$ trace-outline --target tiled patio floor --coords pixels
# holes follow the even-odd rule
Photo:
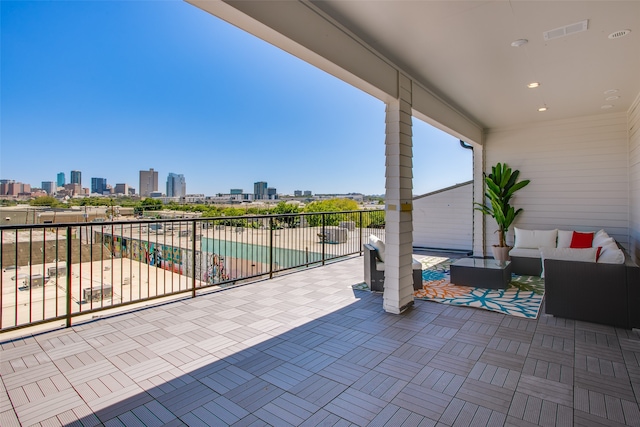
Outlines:
[[[640,333],[541,315],[539,320],[525,320],[475,309],[451,307],[417,300],[413,309],[401,316],[383,313],[381,295],[352,290],[351,286],[362,281],[362,257],[192,299],[185,299],[38,335],[1,342],[0,426],[105,425],[109,426],[212,425],[264,425],[487,426],[640,425]]]

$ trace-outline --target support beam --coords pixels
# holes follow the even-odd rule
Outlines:
[[[412,255],[412,237],[413,232],[412,213],[412,109],[411,104],[412,82],[405,76],[399,75],[399,99],[389,102],[386,109],[386,220],[385,243],[385,280],[383,300],[383,309],[389,313],[398,314],[402,312],[413,304]]]
[[[484,145],[473,144],[473,203],[485,203],[484,167],[485,163]],[[486,216],[481,212],[474,209],[473,212],[473,256],[478,257],[483,257],[486,255],[485,240]]]

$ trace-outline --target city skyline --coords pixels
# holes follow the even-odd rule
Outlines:
[[[319,193],[349,193],[383,194],[385,189],[385,103],[182,1],[148,2],[1,2],[2,88],[0,178],[39,184],[44,181],[57,181],[54,170],[80,170],[85,177],[107,177],[112,184],[123,183],[135,186],[140,165],[151,164],[164,174],[173,171],[189,171],[190,193],[214,194],[254,180],[250,177],[268,177],[283,194],[310,187]],[[414,194],[421,194],[472,179],[472,151],[463,149],[455,139],[414,118]]]

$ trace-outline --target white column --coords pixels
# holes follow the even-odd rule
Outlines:
[[[473,155],[473,199],[474,203],[485,203],[485,198],[484,194],[485,190],[484,177],[484,148],[482,145],[474,144]],[[481,212],[474,209],[473,214],[473,256],[482,257],[486,256],[485,237],[486,216]]]
[[[399,99],[387,104],[386,113],[386,215],[385,248],[385,278],[383,300],[383,309],[389,313],[398,314],[413,304],[412,257],[412,237],[413,232],[412,215],[412,127],[411,80],[400,74],[399,79]]]

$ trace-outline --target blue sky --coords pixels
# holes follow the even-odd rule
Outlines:
[[[266,181],[281,194],[305,189],[317,193],[347,193],[384,194],[384,103],[302,61],[182,1],[1,1],[0,177],[40,186],[41,181],[55,181],[57,172],[64,172],[68,183],[71,170],[81,170],[84,187],[90,187],[91,176],[105,178],[109,184],[126,183],[138,189],[139,171],[153,168],[159,172],[159,189],[164,192],[167,175],[171,172],[185,175],[188,193],[227,193],[232,187],[252,192],[255,181]],[[471,151],[462,149],[457,140],[414,118],[414,195],[418,195],[472,179]]]

